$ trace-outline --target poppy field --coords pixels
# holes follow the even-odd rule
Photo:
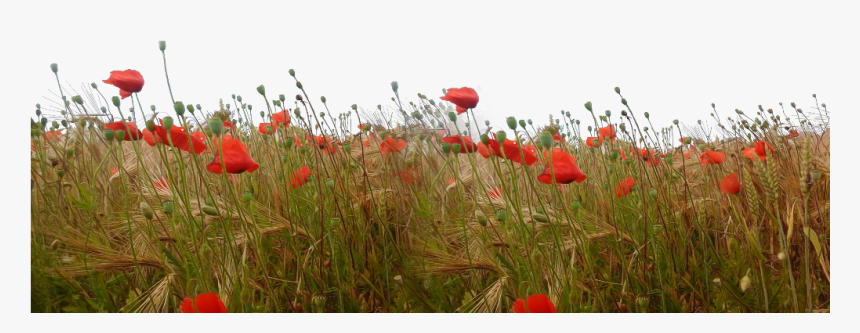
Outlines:
[[[379,97],[385,105],[330,109],[320,87],[305,87],[294,69],[272,79],[295,83],[295,91],[270,92],[261,84],[255,96],[224,96],[214,110],[181,100],[181,91],[146,91],[145,80],[170,80],[165,59],[165,73],[142,73],[132,69],[92,74],[99,80],[74,94],[59,85],[62,72],[56,63],[50,66],[62,99],[55,107],[37,105],[31,124],[31,312],[530,312],[830,312],[830,149],[829,110],[812,94],[813,109],[800,109],[794,102],[749,110],[711,108],[709,122],[652,124],[647,105],[638,106],[616,86],[619,103],[604,112],[590,102],[542,120],[510,117],[503,123],[477,122],[478,92],[468,87],[441,89],[439,93],[401,97],[398,82],[391,82],[392,95]],[[143,94],[169,94],[175,105],[140,105]],[[167,59],[166,43],[159,42],[160,54]]]

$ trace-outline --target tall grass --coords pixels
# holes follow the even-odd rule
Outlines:
[[[89,98],[60,105],[62,124],[33,121],[31,213],[31,311],[36,312],[177,312],[183,298],[215,291],[231,312],[510,312],[514,299],[546,293],[560,312],[808,312],[829,310],[829,125],[825,107],[811,116],[799,109],[765,111],[722,118],[715,112],[716,128],[703,125],[653,127],[647,114],[633,111],[625,99],[623,115],[599,115],[581,109],[582,120],[573,120],[569,111],[547,123],[475,124],[463,129],[447,118],[449,105],[424,98],[404,103],[398,94],[396,110],[354,108],[342,114],[310,99],[302,86],[291,109],[292,124],[262,135],[255,124],[286,108],[286,97],[266,101],[262,113],[234,96],[231,104],[209,112],[191,108],[175,124],[206,133],[210,149],[213,136],[205,124],[208,118],[234,119],[239,127],[228,134],[241,139],[260,168],[255,172],[229,176],[209,173],[204,167],[215,157],[213,149],[198,156],[160,144],[152,147],[142,141],[107,141],[102,127],[106,119],[94,90],[83,93]],[[439,139],[446,131],[479,135],[507,128],[508,137],[538,147],[538,162],[528,167],[494,156],[446,153]],[[540,134],[563,134],[566,140],[550,142],[573,155],[587,178],[583,183],[548,185],[535,180],[547,163]],[[592,149],[584,140],[611,123],[617,127],[617,138]],[[775,148],[765,161],[744,157],[743,149],[762,139]],[[731,172],[740,175],[741,192],[722,194],[718,183]],[[407,144],[401,152],[385,153],[379,148],[384,138],[404,138]],[[726,153],[722,164],[702,165],[698,156],[705,150]],[[290,178],[304,165],[312,171],[308,183],[293,188]],[[617,185],[629,176],[636,181],[632,192],[618,198]],[[137,103],[138,123],[157,116]],[[651,149],[658,157],[647,161],[632,149]],[[56,140],[46,134],[52,127],[66,131]],[[311,134],[334,141],[330,146],[313,141]],[[797,137],[787,138],[787,129],[799,132]],[[691,138],[691,144],[680,144],[680,137]],[[123,118],[132,115],[115,108]]]

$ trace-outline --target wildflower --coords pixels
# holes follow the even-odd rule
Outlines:
[[[151,146],[155,146],[157,142],[161,142],[159,138],[158,137],[153,135],[153,134],[150,130],[145,128],[142,132],[142,136],[144,140],[147,144]]]
[[[527,297],[527,300],[519,299],[516,300],[513,305],[513,311],[516,313],[558,313],[554,305],[545,294],[538,294]]]
[[[50,130],[52,131],[47,131],[43,133],[43,137],[47,140],[55,141],[59,141],[63,133],[61,131],[57,130]]]
[[[336,152],[337,150],[336,146],[332,144],[331,139],[324,136],[318,136],[312,135],[313,139],[318,147],[323,150],[324,154],[330,154]],[[307,141],[311,141],[311,138],[306,137]]]
[[[129,69],[124,71],[111,71],[109,79],[103,80],[104,83],[114,85],[120,89],[120,95],[122,99],[129,97],[133,93],[140,92],[144,84],[144,80],[141,74],[136,70]]]
[[[719,164],[723,162],[725,158],[725,154],[720,152],[716,152],[708,150],[705,150],[704,154],[700,156],[700,162],[702,165]]]
[[[586,175],[580,170],[576,164],[576,159],[568,153],[560,148],[553,148],[551,159],[552,164],[550,167],[550,161],[548,161],[542,173],[537,176],[537,180],[545,184],[553,184],[553,174],[555,177],[555,182],[562,184],[569,184],[575,181],[579,183],[586,179]],[[544,155],[548,159],[546,151]]]
[[[564,138],[558,134],[556,134],[552,136],[552,139],[556,142],[558,142],[562,144],[566,142]]]
[[[455,182],[455,178],[449,178],[447,181],[447,182],[449,185],[453,185]]]
[[[620,151],[620,156],[622,160],[626,160],[626,155],[624,151],[620,148],[618,148],[619,153]]]
[[[291,187],[294,189],[303,185],[307,182],[308,177],[311,175],[311,170],[306,166],[304,166],[299,169],[292,175],[290,179],[291,183]]]
[[[761,141],[755,142],[754,145],[756,154],[763,160],[766,159],[766,152],[765,150],[766,148],[770,150],[769,154],[773,154],[774,150],[766,141],[762,140]]]
[[[586,140],[586,145],[590,147],[595,148],[599,147],[603,142],[603,136],[599,136],[601,137],[587,137]],[[596,146],[595,142],[598,142]]]
[[[295,146],[298,148],[302,148],[301,141],[297,135],[294,135],[293,138],[295,142]]]
[[[601,143],[603,139],[608,137],[611,141],[615,141],[616,137],[616,131],[614,125],[610,124],[611,125],[598,129],[598,133],[601,138]]]
[[[202,154],[207,148],[203,140],[198,137],[190,137],[191,141],[189,143],[189,137],[186,133],[186,129],[178,126],[171,126],[168,141],[168,135],[167,131],[163,126],[154,125],[155,133],[158,137],[158,142],[164,143],[188,152],[195,154]]]
[[[497,189],[492,189],[487,192],[488,196],[493,199],[502,199],[502,195],[503,191],[501,188],[495,188]]]
[[[462,148],[459,153],[471,153],[476,152],[478,148],[476,144],[472,141],[471,137],[462,137],[458,135],[454,135],[452,136],[448,136],[441,139],[442,142],[446,142],[452,144],[450,145],[457,144],[461,144]]]
[[[120,170],[116,167],[114,167],[111,169],[111,173],[112,175],[116,175],[119,171]]]
[[[466,109],[475,108],[479,100],[477,93],[474,89],[466,87],[461,88],[452,88],[448,89],[445,96],[440,98],[442,100],[449,101],[457,106],[457,115],[466,112]]]
[[[726,194],[737,194],[740,190],[740,186],[737,173],[732,173],[722,179],[719,185],[722,192]]]
[[[258,129],[261,134],[263,134],[270,135],[274,133],[274,128],[271,123],[260,123]]]
[[[153,182],[153,184],[156,189],[167,190],[169,189],[169,180],[166,178],[161,178],[163,179],[159,179]]]
[[[526,149],[529,146],[523,147],[522,156],[520,154],[519,144],[514,141],[507,139],[505,139],[503,144],[499,144],[499,142],[494,139],[490,139],[488,142],[488,153],[511,160],[513,162],[530,166],[537,162],[537,158],[535,155],[536,151],[533,147]],[[504,156],[502,155],[502,151],[504,152]],[[525,161],[522,161],[524,157]]]
[[[634,186],[635,182],[633,178],[631,177],[627,177],[627,178],[619,183],[620,184],[616,186],[616,193],[619,198],[626,195],[632,191],[632,186]]]
[[[798,130],[792,129],[786,137],[787,139],[791,139],[799,136]]]
[[[223,123],[224,128],[232,129],[236,129],[237,127],[229,120],[224,120]]]
[[[125,131],[126,135],[123,141],[135,141],[139,140],[142,136],[141,131],[137,127],[136,123],[121,121],[116,122],[112,122],[104,125],[105,129],[110,129],[116,131],[120,130]]]
[[[488,147],[484,143],[480,142],[477,145],[477,150],[481,156],[482,155],[485,158],[489,158],[490,155]]]
[[[291,120],[289,115],[286,110],[273,114],[272,117],[272,124],[274,129],[278,128],[279,124],[282,123],[285,125],[285,128],[290,126]]]
[[[399,152],[404,149],[406,145],[406,141],[402,139],[395,140],[388,136],[380,145],[380,149],[383,154],[388,153],[395,152]]]
[[[646,163],[646,164],[650,166],[659,164],[658,152],[654,151],[648,151],[650,150],[643,148],[639,148],[641,149],[638,149],[641,157]],[[631,148],[632,153],[634,148]]]
[[[180,309],[182,313],[227,313],[227,310],[224,304],[219,298],[217,294],[211,292],[198,295],[193,301],[191,298],[185,298],[180,305]],[[196,306],[196,312],[195,309],[195,304]]]
[[[217,139],[213,139],[213,143],[215,148],[215,156],[212,162],[206,166],[207,171],[217,174],[223,173],[221,155],[223,154],[224,168],[228,174],[239,174],[246,171],[253,172],[259,168],[259,164],[254,161],[248,153],[247,146],[238,140],[227,134],[221,141],[221,145],[224,149],[220,149]]]
[[[415,184],[417,181],[413,167],[407,167],[405,168],[399,172],[399,176],[402,181],[406,184]]]

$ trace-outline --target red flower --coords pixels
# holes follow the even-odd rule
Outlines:
[[[193,132],[190,134],[193,139],[195,139],[206,142],[206,137],[204,133],[200,132]]]
[[[513,309],[514,313],[558,313],[554,305],[545,294],[538,294],[527,297],[528,300],[518,299],[514,302]]]
[[[472,141],[471,137],[462,137],[459,135],[455,135],[451,136],[448,136],[441,139],[442,142],[446,142],[452,144],[452,152],[453,150],[453,144],[460,144],[462,147],[459,153],[471,153],[476,152],[478,148],[476,144]]]
[[[721,164],[725,158],[725,154],[720,152],[716,152],[708,150],[705,150],[704,154],[700,156],[700,162],[702,165],[717,164]]]
[[[303,185],[307,182],[307,178],[311,175],[311,170],[306,166],[304,166],[299,169],[292,175],[290,179],[291,183],[291,187],[294,189]]]
[[[566,142],[564,138],[558,134],[554,134],[556,135],[553,135],[553,140],[562,144]]]
[[[792,129],[786,137],[787,139],[791,139],[799,136],[798,130]]]
[[[272,115],[272,121],[273,129],[277,129],[279,125],[279,123],[284,123],[286,128],[290,126],[291,120],[289,115],[287,111],[283,110],[282,112],[276,113]]]
[[[763,140],[756,142],[754,144],[756,154],[761,158],[759,159],[765,160],[767,155],[769,155],[773,154],[774,150],[768,143]],[[770,151],[766,156],[766,152],[765,150],[766,148],[770,150]]]
[[[155,146],[157,142],[161,142],[159,138],[158,137],[153,135],[154,134],[148,130],[150,129],[145,128],[142,132],[142,136],[144,140],[147,144],[151,146]]]
[[[650,166],[659,164],[658,152],[654,151],[653,151],[649,153],[648,149],[642,148],[638,149],[641,157],[646,163],[646,164]],[[631,152],[633,152],[633,148],[631,148]]]
[[[449,185],[451,185],[455,183],[455,178],[449,178],[447,181]]]
[[[679,142],[683,143],[682,144],[684,143],[686,139],[685,137],[681,137],[679,140]]]
[[[550,162],[548,161],[542,173],[537,176],[537,180],[545,184],[553,184],[553,174],[554,174],[556,182],[562,184],[569,184],[575,181],[579,183],[586,179],[586,175],[580,170],[576,164],[576,159],[565,151],[560,148],[554,148],[551,155],[552,168],[550,168]],[[544,155],[548,159],[546,151]]]
[[[465,112],[468,108],[474,108],[478,105],[479,98],[475,90],[467,87],[461,88],[451,88],[447,90],[446,96],[439,98],[442,100],[448,101],[454,104],[458,107],[458,114]],[[462,108],[462,112],[461,112],[459,108]]]
[[[223,127],[226,128],[231,129],[235,129],[237,128],[230,120],[227,120],[223,121]]]
[[[228,313],[228,312],[224,304],[219,298],[217,294],[211,292],[198,295],[193,301],[191,298],[186,298],[181,302],[180,309],[182,313]],[[195,309],[195,302],[196,304],[196,312]]]
[[[618,148],[619,153],[620,151],[620,156],[622,160],[626,160],[626,155],[624,151],[620,148]]]
[[[467,110],[468,109],[463,107],[457,106],[456,107],[456,111],[458,115],[466,112]]]
[[[225,135],[222,140],[223,151],[219,147],[217,139],[213,139],[213,143],[215,148],[214,160],[206,166],[207,171],[217,174],[222,174],[222,169],[221,156],[223,152],[223,155],[226,172],[232,174],[239,174],[246,171],[253,172],[259,168],[259,164],[254,161],[248,153],[247,146],[239,140],[234,138],[230,135]]]
[[[598,133],[601,138],[601,140],[607,137],[613,142],[616,138],[616,131],[614,125],[610,124],[611,125],[598,129]]]
[[[169,180],[165,178],[163,178],[153,182],[154,187],[157,189],[168,190],[169,188]]]
[[[262,134],[270,135],[274,133],[275,129],[275,127],[270,123],[261,123],[260,122],[258,131]]]
[[[123,141],[135,141],[139,140],[142,136],[141,131],[137,127],[136,123],[121,121],[116,122],[112,122],[104,125],[105,129],[110,129],[116,131],[121,130],[125,132],[126,134]]]
[[[402,181],[406,184],[415,184],[417,181],[414,171],[413,167],[407,167],[405,168],[399,172],[399,175]]]
[[[752,160],[753,159],[757,157],[761,160],[766,160],[766,157],[757,155],[756,152],[755,148],[744,148],[742,154],[746,157]]]
[[[633,178],[631,177],[627,177],[627,178],[619,183],[620,184],[616,186],[616,193],[619,198],[626,195],[632,191],[632,186],[634,186],[635,182]]]
[[[477,151],[485,158],[489,158],[490,154],[487,146],[482,143],[484,142],[479,142],[477,145]]]
[[[507,139],[505,139],[504,143],[500,145],[495,139],[489,139],[489,153],[496,155],[496,156],[505,158],[517,163],[529,166],[533,165],[538,160],[532,149],[528,149],[524,148],[521,156],[519,146],[517,142]],[[525,163],[523,163],[523,158],[525,158]],[[502,155],[502,151],[504,151],[504,156]]]
[[[399,152],[404,149],[406,145],[406,141],[402,139],[395,140],[389,137],[384,140],[380,145],[380,149],[382,153]]]
[[[194,154],[202,154],[207,148],[203,140],[192,136],[190,137],[191,141],[189,143],[189,136],[184,128],[176,126],[171,127],[168,141],[168,132],[161,126],[155,125],[155,134],[159,137],[157,141],[170,145],[172,142],[172,146]]]
[[[301,141],[297,135],[294,135],[293,138],[295,142],[296,147],[298,148],[302,148]]]
[[[587,137],[586,140],[586,145],[593,148],[596,148],[603,144],[604,139],[603,135],[599,137]],[[598,143],[595,147],[595,141],[599,142]]]
[[[732,173],[721,180],[720,185],[720,189],[722,193],[729,194],[737,194],[740,190],[740,186],[737,173]]]
[[[503,191],[501,188],[498,188],[489,190],[488,191],[487,193],[490,198],[497,199],[502,199],[503,197],[502,195]]]
[[[63,133],[61,131],[57,130],[50,130],[52,131],[47,131],[42,134],[45,139],[48,140],[55,141],[59,141]]]
[[[144,84],[144,80],[139,71],[129,69],[124,71],[111,71],[110,76],[107,80],[103,80],[104,83],[114,85],[120,89],[120,95],[122,99],[129,97],[133,93],[140,92]]]
[[[323,150],[324,154],[330,154],[336,152],[337,150],[336,146],[332,144],[331,139],[324,136],[317,136],[313,135],[313,140],[306,136],[306,139],[311,142],[315,142],[318,147]]]

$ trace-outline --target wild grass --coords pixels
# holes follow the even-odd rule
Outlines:
[[[510,312],[515,299],[545,293],[561,312],[829,312],[829,192],[829,118],[825,106],[812,116],[799,109],[742,113],[725,118],[714,115],[715,125],[653,127],[646,113],[636,113],[624,102],[624,115],[599,115],[582,109],[583,120],[573,120],[569,111],[543,125],[472,124],[459,129],[447,117],[449,105],[422,97],[404,104],[398,95],[394,112],[380,108],[333,112],[323,103],[311,103],[303,86],[290,113],[293,124],[262,135],[255,124],[286,108],[286,98],[268,100],[260,116],[240,96],[218,110],[189,109],[175,124],[207,133],[206,120],[217,116],[239,125],[228,133],[241,139],[260,168],[251,174],[215,175],[203,168],[215,157],[210,149],[198,156],[159,144],[152,147],[142,141],[108,141],[101,127],[114,111],[98,91],[84,88],[87,101],[61,105],[58,125],[35,120],[31,164],[31,311],[36,312],[177,312],[183,298],[215,291],[231,312]],[[539,161],[530,167],[492,156],[446,153],[439,141],[444,131],[471,133],[476,142],[481,134],[504,129],[511,138],[537,146]],[[564,134],[566,141],[552,144],[572,154],[587,178],[583,183],[548,185],[535,180],[546,165],[541,133]],[[618,127],[617,139],[592,149],[583,140],[611,123]],[[741,151],[764,139],[775,149],[764,161],[746,158]],[[718,183],[731,172],[740,175],[741,192],[722,194]],[[407,147],[394,154],[379,151],[382,137],[405,138]],[[699,158],[704,149],[726,153],[723,164],[701,165]],[[290,176],[303,165],[311,169],[311,181],[293,189]],[[630,151],[635,147],[660,152],[659,163],[648,163]],[[615,186],[629,176],[637,182],[630,194],[618,198]],[[311,133],[336,141],[333,152],[305,139]],[[138,101],[138,122],[162,116],[143,110]],[[56,140],[44,132],[56,128],[65,132]],[[369,131],[357,130],[358,123],[372,124]],[[155,186],[159,179],[170,179],[166,187]],[[787,129],[799,131],[797,137],[787,138]],[[691,145],[680,144],[680,137],[692,138]],[[611,152],[624,150],[627,160]]]

